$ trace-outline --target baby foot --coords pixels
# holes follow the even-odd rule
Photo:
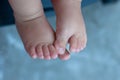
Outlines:
[[[73,52],[78,52],[84,49],[86,45],[87,40],[85,26],[81,11],[80,4],[81,3],[80,0],[68,0],[70,1],[62,0],[52,0],[53,5],[56,13],[57,18],[57,22],[56,37],[55,46],[58,51],[60,54],[64,54],[66,45],[69,41],[70,47],[70,51]]]
[[[24,44],[26,50],[32,58],[37,58],[37,57],[42,59],[46,59],[48,60],[52,58],[53,59],[57,58],[58,55],[54,46],[53,45],[54,39],[55,39],[54,35],[54,31],[53,30],[50,26],[44,15],[41,16],[34,19],[22,22],[20,22],[16,21],[17,28],[20,35]]]

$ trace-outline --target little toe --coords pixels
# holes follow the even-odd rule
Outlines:
[[[81,43],[81,50],[82,50],[86,47],[87,41],[86,40],[82,40]]]
[[[70,51],[73,52],[77,52],[77,48],[78,42],[77,44],[78,40],[76,37],[77,36],[72,36],[69,41],[70,45]]]
[[[44,58],[47,60],[50,60],[51,59],[48,47],[47,45],[43,45],[42,49],[43,51]]]
[[[35,50],[35,46],[31,45],[25,45],[25,48],[26,50],[33,59],[36,59],[37,57],[36,51]]]
[[[56,59],[58,56],[57,52],[54,46],[53,45],[49,45],[49,48],[48,46],[50,53],[50,55],[52,59]]]
[[[42,45],[37,45],[36,48],[36,50],[38,58],[43,59],[44,59],[42,48]]]
[[[86,46],[87,41],[83,39],[81,40],[82,39],[78,39],[78,44],[77,51],[79,52],[83,50]]]
[[[81,44],[81,40],[79,38],[77,42],[78,43],[77,46],[77,52],[80,52],[82,47]]]
[[[64,54],[61,55],[60,53],[58,56],[61,60],[66,60],[70,59],[70,53],[66,50]]]

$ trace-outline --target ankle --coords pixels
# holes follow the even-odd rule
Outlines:
[[[33,14],[29,15],[22,15],[15,13],[14,12],[15,21],[20,22],[24,22],[33,20],[40,17],[44,16],[44,15],[43,11],[40,11]]]

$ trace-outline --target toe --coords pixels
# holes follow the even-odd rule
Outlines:
[[[49,47],[50,55],[52,59],[56,59],[58,56],[57,52],[54,46],[53,45],[49,45]]]
[[[59,55],[60,54],[64,54],[65,52],[66,45],[68,41],[68,39],[64,39],[60,38],[58,39],[56,39],[55,44],[54,44],[56,49]]]
[[[87,41],[86,40],[82,40],[81,43],[81,50],[82,50],[86,47]]]
[[[25,48],[26,50],[33,59],[36,59],[37,57],[36,51],[35,50],[35,46],[31,45],[26,45]]]
[[[79,37],[78,42],[77,52],[78,52],[82,51],[86,46],[87,41],[84,39],[80,39]]]
[[[68,60],[70,57],[70,53],[66,50],[64,54],[61,55],[60,53],[58,57],[62,60]]]
[[[77,52],[80,52],[82,47],[81,46],[81,40],[79,38],[77,42],[78,43],[77,46]]]
[[[42,45],[37,45],[36,47],[36,51],[38,58],[43,59],[44,58],[42,49]]]
[[[44,58],[47,60],[50,60],[51,57],[50,56],[49,50],[47,45],[43,45],[42,49],[43,51]]]
[[[73,52],[77,52],[77,48],[78,42],[77,44],[78,40],[76,37],[77,36],[72,36],[69,41],[70,45],[70,51]]]

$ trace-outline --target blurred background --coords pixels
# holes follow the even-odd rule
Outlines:
[[[78,54],[71,54],[71,59],[67,61],[62,61],[58,59],[49,61],[43,60],[38,60],[40,59],[35,60],[31,59],[25,51],[23,47],[23,45],[19,36],[16,30],[14,22],[13,13],[8,3],[8,0],[2,0],[0,3],[0,80],[120,80],[120,35],[120,1],[118,0],[83,0],[82,5],[82,10],[86,26],[88,37],[88,43],[86,49],[81,52]],[[53,27],[54,28],[55,28],[56,20],[55,14],[51,5],[50,0],[42,0],[46,16]]]

